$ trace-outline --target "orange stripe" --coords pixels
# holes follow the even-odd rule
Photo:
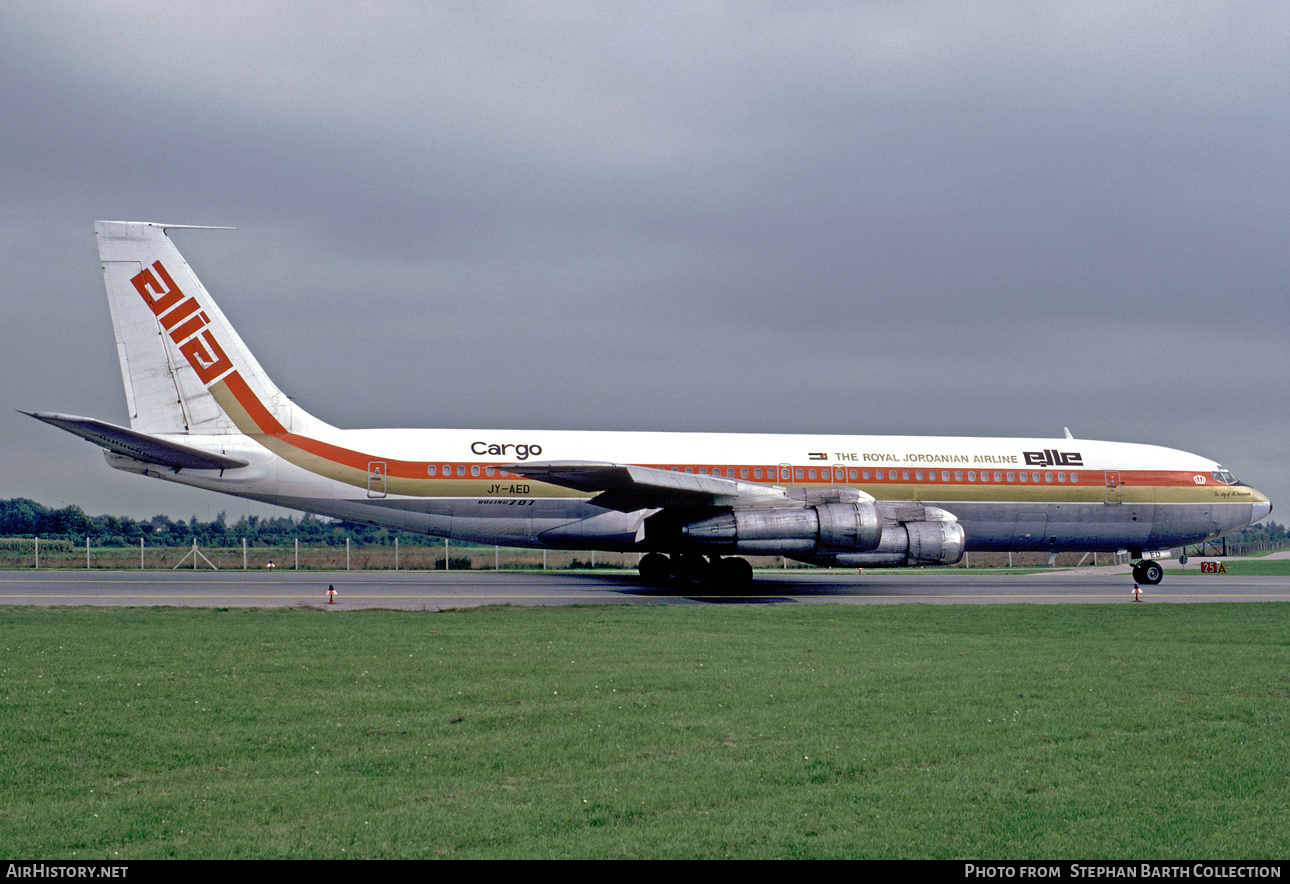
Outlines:
[[[261,432],[274,437],[301,451],[320,457],[331,462],[367,473],[370,463],[380,461],[386,463],[386,476],[400,478],[427,479],[427,463],[400,461],[355,451],[289,432],[263,404],[236,371],[223,379],[229,390],[246,411]]]

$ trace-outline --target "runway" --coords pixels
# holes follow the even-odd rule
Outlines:
[[[40,571],[0,571],[0,604],[44,605],[262,607],[320,606],[337,612],[367,609],[440,610],[487,605],[726,604],[853,604],[1132,603],[1134,586],[1124,565],[1026,574],[904,571],[760,571],[748,593],[737,596],[709,596],[675,588],[645,588],[634,575],[566,572],[377,572]],[[1162,584],[1142,587],[1142,603],[1290,601],[1290,577],[1238,577],[1200,573],[1194,566],[1184,571],[1168,570]],[[328,604],[328,586],[336,588],[335,602]]]

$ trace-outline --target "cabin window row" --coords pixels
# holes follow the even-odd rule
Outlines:
[[[810,468],[786,467],[740,468],[737,476],[741,479],[789,481],[790,468],[794,481],[822,481],[849,482],[892,481],[939,482],[953,482],[986,483],[1076,483],[1080,481],[1078,472],[1037,472],[995,471],[877,470],[850,468]],[[735,468],[724,468],[724,477],[735,478]],[[723,468],[713,467],[710,475],[723,477]],[[697,474],[709,475],[708,467],[698,467]],[[685,467],[684,472],[694,474],[697,468]],[[681,471],[681,467],[671,467],[672,471]]]
[[[855,482],[886,481],[951,482],[951,471],[921,470],[881,470],[833,468],[831,478],[829,468],[820,469],[796,467],[792,468],[795,481],[816,481]],[[983,483],[1079,483],[1078,472],[1029,472],[970,470],[952,472],[954,482]],[[742,479],[788,481],[789,467],[745,468],[738,469],[738,477]],[[480,477],[481,465],[449,464],[437,465],[431,464],[427,466],[427,476],[452,476],[465,477],[468,469],[471,477]],[[508,474],[489,465],[481,469],[486,477],[503,476]],[[724,468],[724,478],[736,478],[735,468]],[[723,476],[722,468],[713,467],[710,475]],[[701,467],[696,469],[699,475],[709,475],[708,467]],[[686,467],[683,472],[694,474],[696,468]],[[680,471],[681,467],[671,467],[672,471]]]
[[[446,478],[452,476],[454,472],[454,465],[450,464],[436,465],[431,463],[427,467],[427,476],[434,477],[441,474]],[[499,470],[492,466],[483,466],[482,472],[486,477],[503,476],[509,475],[504,471]],[[455,468],[455,475],[464,478],[467,474],[467,465],[457,464]],[[469,474],[473,477],[481,476],[481,465],[469,465]]]

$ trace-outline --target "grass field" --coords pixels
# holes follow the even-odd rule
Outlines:
[[[0,855],[6,858],[297,857],[674,857],[1285,858],[1290,848],[1290,604],[1164,605],[1102,606],[749,606],[488,608],[442,613],[187,609],[1,608]]]

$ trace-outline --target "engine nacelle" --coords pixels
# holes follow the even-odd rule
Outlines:
[[[684,543],[688,548],[724,553],[802,556],[864,551],[879,548],[884,532],[882,521],[873,503],[823,503],[813,506],[735,509],[681,526],[680,531]]]
[[[863,567],[893,567],[917,565],[949,565],[957,563],[962,557],[965,547],[965,532],[957,520],[949,519],[933,521],[915,521],[885,527],[880,545],[872,551],[856,553],[841,553],[831,558],[833,563],[844,566]]]

